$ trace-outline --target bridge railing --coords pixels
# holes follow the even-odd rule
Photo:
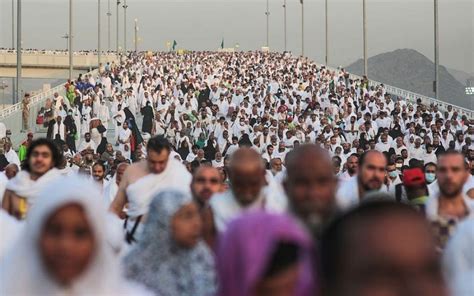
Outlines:
[[[21,132],[26,132],[30,131],[34,133],[39,132],[44,132],[42,125],[37,125],[36,120],[38,113],[48,98],[53,98],[54,93],[57,93],[66,99],[66,95],[65,82],[49,90],[30,97],[28,121],[28,130],[23,130],[22,106],[21,102],[10,106],[0,110],[0,122],[4,123],[6,127],[12,131],[12,140],[14,144],[19,143],[25,135]],[[89,72],[85,75],[91,75],[94,77],[98,77],[98,69]]]
[[[448,106],[452,106],[452,110],[458,112],[458,116],[466,115],[468,119],[474,119],[474,110],[455,105],[423,95],[406,90],[380,82],[373,80],[369,80],[369,86],[373,86],[375,87],[383,84],[386,92],[392,95],[392,96],[396,96],[406,100],[407,101],[412,103],[416,103],[419,98],[423,104],[428,106],[432,104],[437,105],[440,111],[444,111],[447,110]],[[353,74],[349,74],[349,78],[353,80],[362,80],[364,77],[357,75]],[[340,70],[332,67],[327,67],[329,70],[338,72]]]
[[[29,51],[22,51],[22,64],[26,67],[69,67],[69,60],[68,53],[63,51],[55,52]],[[93,68],[97,67],[97,52],[73,52],[74,57],[73,62],[75,68]],[[16,59],[17,57],[16,52],[4,51],[0,51],[0,66],[11,67],[16,66]],[[115,53],[104,53],[102,56],[102,63],[112,62],[117,59]]]

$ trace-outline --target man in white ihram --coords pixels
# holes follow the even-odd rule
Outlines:
[[[147,159],[133,164],[126,169],[123,176],[116,196],[109,209],[121,218],[126,218],[125,224],[127,241],[130,243],[137,241],[140,237],[141,227],[146,219],[149,205],[152,199],[160,190],[172,188],[186,192],[190,192],[190,185],[192,177],[183,164],[174,158],[170,157],[171,147],[169,143],[164,137],[159,136],[149,139],[147,146]],[[125,215],[124,207],[128,202],[128,208]]]

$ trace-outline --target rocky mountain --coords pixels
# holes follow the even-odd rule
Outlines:
[[[383,83],[418,93],[430,97],[434,97],[433,87],[434,73],[434,63],[424,55],[413,49],[398,49],[392,52],[383,53],[369,58],[368,65],[369,78]],[[465,85],[454,78],[445,67],[440,65],[439,69],[440,81],[440,99],[453,104],[467,108],[473,109],[472,99],[465,94]],[[351,73],[359,75],[363,75],[363,60],[361,59],[345,68]]]
[[[472,80],[474,83],[474,73],[469,73],[462,71],[450,68],[447,68],[448,72],[457,80],[462,84],[466,86],[467,80]]]

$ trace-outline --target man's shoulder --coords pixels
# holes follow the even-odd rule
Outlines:
[[[132,175],[136,175],[138,173],[147,173],[148,171],[146,160],[141,160],[141,161],[133,163],[126,168],[125,174],[128,176]]]
[[[211,198],[209,202],[211,208],[216,208],[214,207],[219,206],[224,203],[225,203],[230,200],[233,199],[233,195],[228,189],[227,191],[215,193]]]

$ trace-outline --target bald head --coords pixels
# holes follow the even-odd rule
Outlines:
[[[329,218],[335,207],[335,194],[337,186],[337,179],[334,175],[332,168],[332,161],[327,151],[316,145],[312,144],[309,144],[300,146],[289,153],[286,159],[287,175],[283,185],[289,200],[292,211],[311,227],[316,232],[319,225],[311,225],[313,221],[320,221]]]
[[[5,168],[5,174],[9,180],[15,177],[19,170],[19,168],[16,164],[12,163],[9,163]]]
[[[122,177],[125,171],[130,165],[128,163],[124,162],[118,164],[116,171],[116,184],[120,184]]]
[[[330,156],[326,150],[316,145],[312,144],[306,144],[298,147],[294,149],[288,153],[285,159],[285,164],[289,174],[291,174],[302,167],[308,166],[317,162],[324,166],[325,164],[332,171],[332,162]]]
[[[229,166],[229,177],[234,195],[239,203],[244,206],[249,205],[257,199],[261,190],[266,184],[265,174],[266,174],[263,160],[259,154],[255,150],[248,148],[241,148],[232,155]]]
[[[265,168],[263,160],[258,152],[253,149],[244,147],[239,149],[231,156],[229,166],[229,170],[240,169],[258,168],[264,170]]]

